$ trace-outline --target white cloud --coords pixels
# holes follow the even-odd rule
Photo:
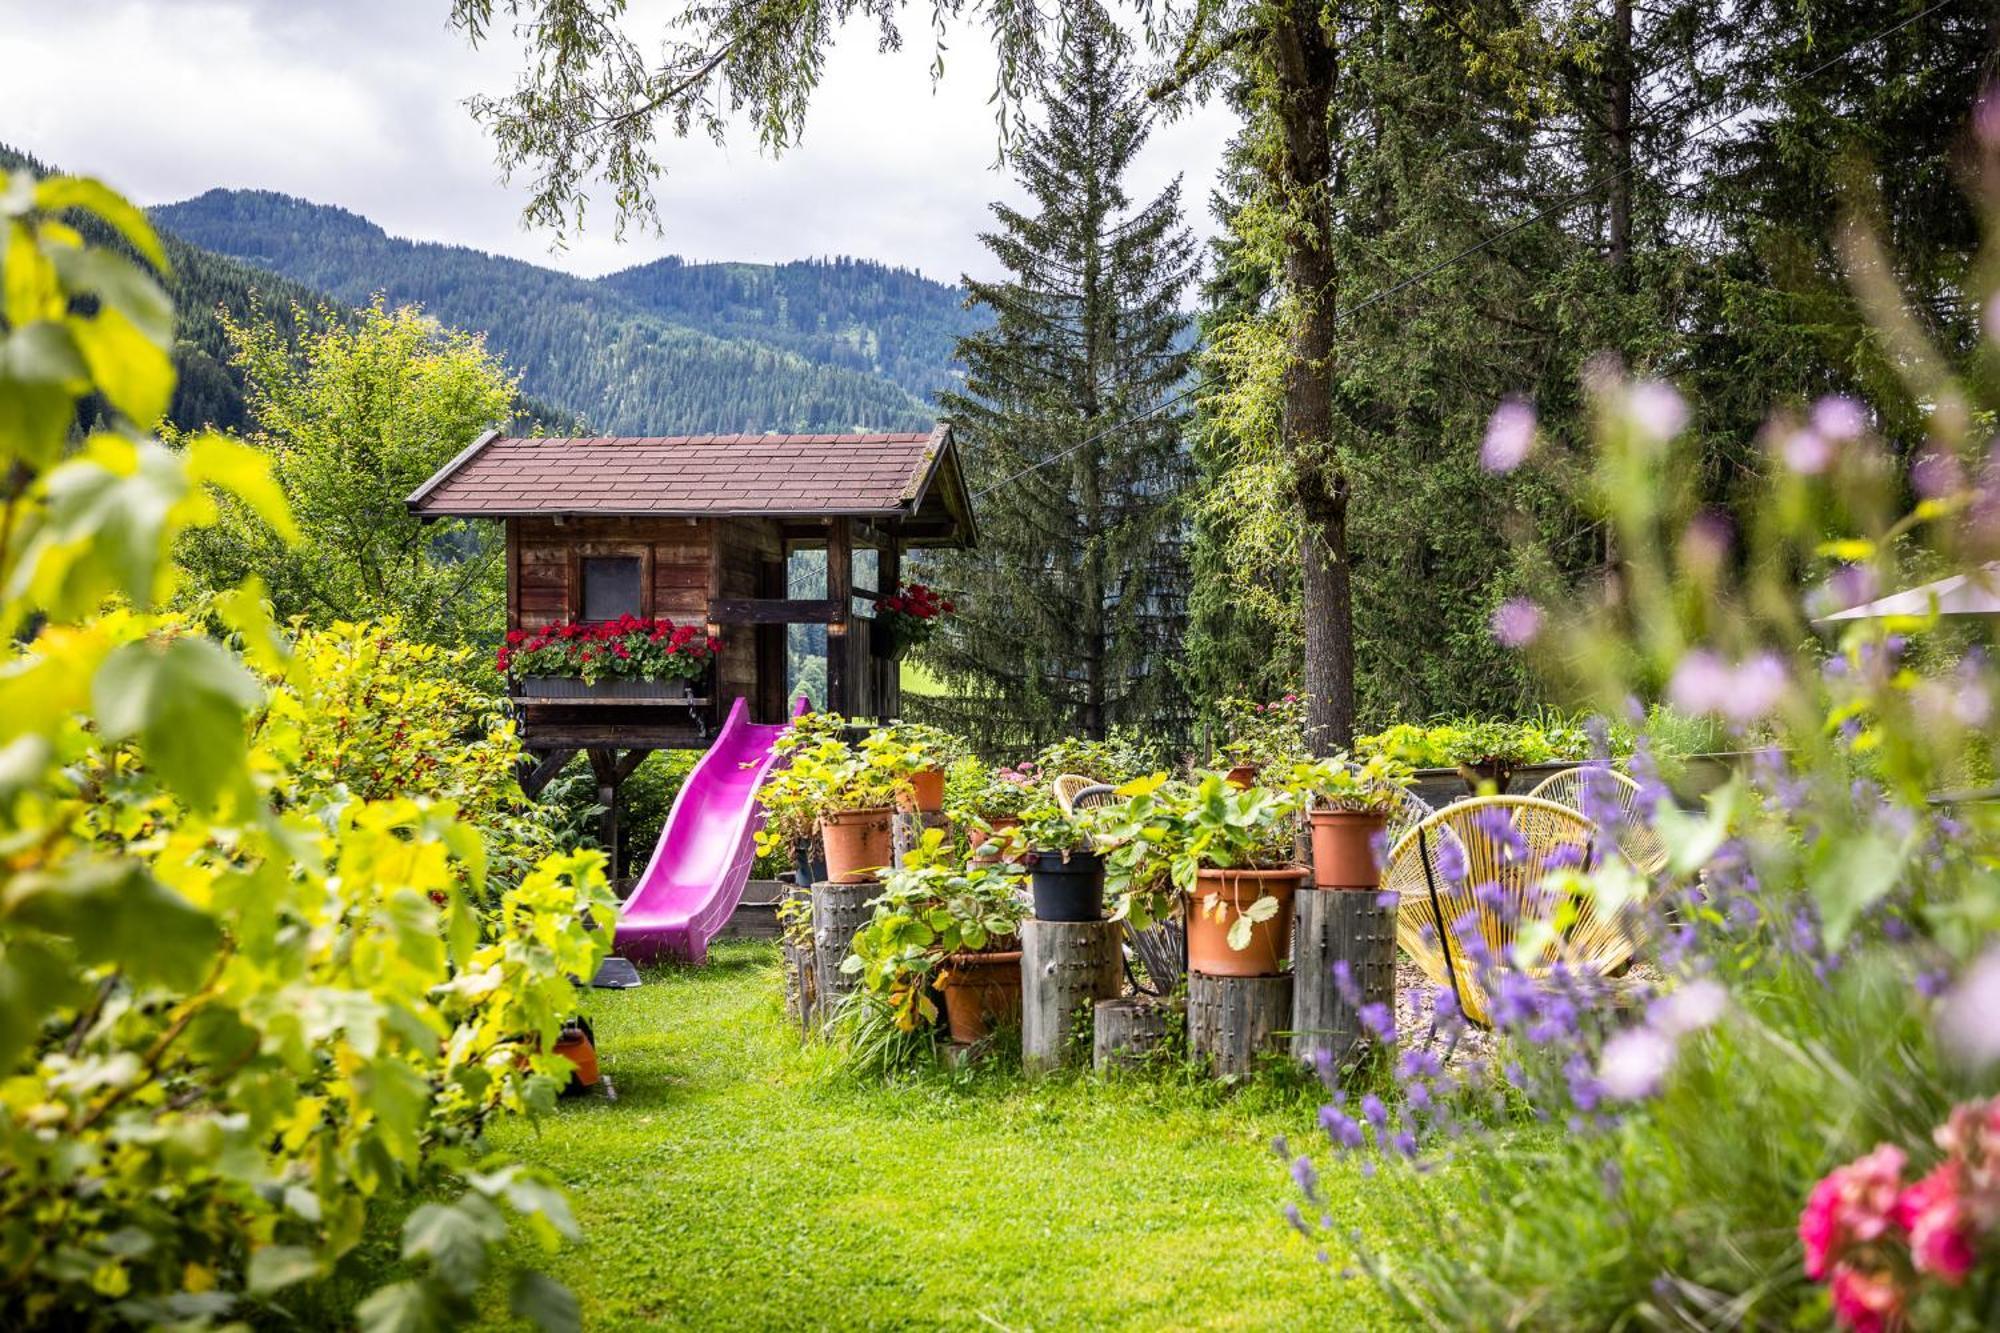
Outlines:
[[[522,231],[518,221],[526,184],[501,185],[489,143],[461,104],[465,96],[510,88],[518,51],[504,33],[476,51],[446,25],[447,0],[169,0],[72,0],[56,7],[4,0],[8,34],[10,79],[0,85],[0,137],[66,170],[98,174],[145,203],[168,202],[214,187],[267,188],[353,209],[401,236],[469,245],[592,275],[671,253],[706,260],[764,261],[843,253],[912,266],[942,279],[993,267],[976,239],[991,199],[1020,197],[1004,173],[996,172],[991,59],[975,31],[953,33],[943,83],[931,86],[929,30],[915,22],[900,53],[877,53],[871,29],[853,26],[832,53],[800,146],[773,161],[743,132],[721,148],[704,139],[660,144],[669,174],[658,185],[665,236],[629,231],[624,245],[613,242],[608,210],[599,208],[565,251],[551,252],[549,235]],[[1206,231],[1205,200],[1233,119],[1216,107],[1158,129],[1128,185],[1143,200],[1180,172],[1192,224]]]

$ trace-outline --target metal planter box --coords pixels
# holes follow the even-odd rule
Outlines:
[[[523,678],[520,683],[520,697],[535,700],[589,700],[680,701],[692,697],[692,682],[679,679],[657,681],[623,678],[607,679],[592,683],[576,678],[532,676]]]

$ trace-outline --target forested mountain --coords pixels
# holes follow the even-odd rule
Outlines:
[[[167,419],[184,430],[208,425],[235,432],[250,429],[242,372],[231,364],[220,312],[241,321],[258,305],[288,334],[295,330],[293,308],[303,308],[314,319],[323,308],[333,308],[336,318],[346,318],[346,308],[327,294],[264,269],[207,251],[165,231],[160,238],[173,270],[166,285],[178,318],[174,359],[178,379]],[[577,422],[570,413],[524,395],[516,400],[516,424],[525,429],[534,422],[554,431],[572,428]],[[0,143],[0,169],[29,171],[40,177],[64,170]],[[115,239],[100,227],[84,225],[96,243],[109,244]]]
[[[882,375],[927,401],[937,390],[955,387],[962,378],[954,364],[956,340],[982,327],[986,320],[964,307],[964,290],[937,283],[916,272],[849,257],[766,265],[742,263],[695,264],[671,257],[608,275],[599,281],[657,316],[723,337],[749,339],[779,346],[819,363]]]
[[[463,247],[406,241],[345,210],[268,192],[218,190],[152,211],[159,225],[187,241],[307,284],[353,306],[380,292],[392,302],[416,302],[448,325],[485,332],[492,347],[523,376],[523,391],[579,413],[592,428],[615,432],[905,429],[929,423],[933,411],[916,395],[940,384],[949,356],[948,316],[960,299],[954,290],[902,271],[851,261],[781,267],[650,265],[598,282]]]

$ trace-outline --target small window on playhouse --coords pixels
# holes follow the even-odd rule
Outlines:
[[[616,620],[624,615],[642,615],[641,583],[643,562],[637,556],[593,557],[581,558],[581,620],[594,622]]]

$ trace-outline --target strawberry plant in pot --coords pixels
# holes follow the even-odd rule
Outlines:
[[[938,727],[920,723],[898,722],[867,737],[863,744],[880,749],[908,774],[911,789],[910,802],[916,811],[929,815],[944,811],[947,774],[951,766],[970,756],[970,747],[964,739]]]
[[[945,811],[952,822],[964,828],[970,849],[976,852],[998,832],[1018,826],[1024,813],[1040,799],[1039,786],[1029,766],[989,768],[972,758],[956,763],[947,773]]]
[[[844,969],[857,977],[859,987],[883,1004],[899,1030],[906,1032],[937,1024],[940,1015],[933,988],[944,997],[944,1018],[953,1041],[971,1043],[989,1034],[994,1024],[1019,1017],[1021,986],[1018,932],[1027,910],[1019,892],[1019,877],[992,863],[951,864],[944,855],[942,830],[930,830],[908,859],[912,864],[890,873],[873,905],[874,915],[856,934]]]
[[[520,682],[524,694],[541,697],[645,697],[658,693],[664,684],[691,694],[691,682],[701,677],[723,644],[696,626],[626,615],[615,621],[593,622],[562,621],[536,630],[511,629],[496,657],[500,673]]]
[[[1176,895],[1185,899],[1189,968],[1211,976],[1266,976],[1280,973],[1290,953],[1291,901],[1308,872],[1293,860],[1295,817],[1301,798],[1292,791],[1234,787],[1212,772],[1193,784],[1171,782],[1161,774],[1119,788],[1127,803],[1106,813],[1101,831],[1110,856],[1108,882],[1115,897],[1113,919],[1128,919],[1140,928],[1171,913]]]
[[[827,880],[826,860],[819,833],[819,817],[827,802],[828,758],[838,758],[846,749],[840,738],[847,726],[845,718],[836,713],[808,713],[795,718],[773,746],[780,764],[757,792],[763,817],[755,838],[759,857],[783,857],[793,861],[797,883],[806,885]],[[815,756],[802,763],[796,760],[809,751]],[[837,749],[821,749],[829,740]]]
[[[1409,784],[1412,774],[1406,765],[1380,754],[1358,761],[1340,758],[1295,764],[1285,778],[1285,787],[1301,798],[1310,832],[1314,886],[1323,889],[1377,889],[1381,871],[1379,845],[1398,794]]]
[[[816,815],[829,881],[836,883],[863,883],[876,879],[893,858],[892,822],[896,805],[908,792],[908,775],[891,749],[864,743],[858,748],[827,735],[794,755],[789,766],[817,791]]]
[[[1033,913],[1038,920],[1063,922],[1096,921],[1104,917],[1105,860],[1095,848],[1093,834],[1097,811],[1066,812],[1052,800],[1041,799],[1024,813],[1018,826],[1008,832],[1008,839],[1023,850],[1021,859],[1030,867]]]
[[[1265,702],[1233,697],[1219,700],[1214,707],[1222,738],[1214,749],[1212,766],[1225,772],[1225,781],[1239,788],[1251,786],[1265,769],[1287,764],[1305,758],[1304,729],[1305,702],[1301,695],[1287,694],[1278,700]]]

